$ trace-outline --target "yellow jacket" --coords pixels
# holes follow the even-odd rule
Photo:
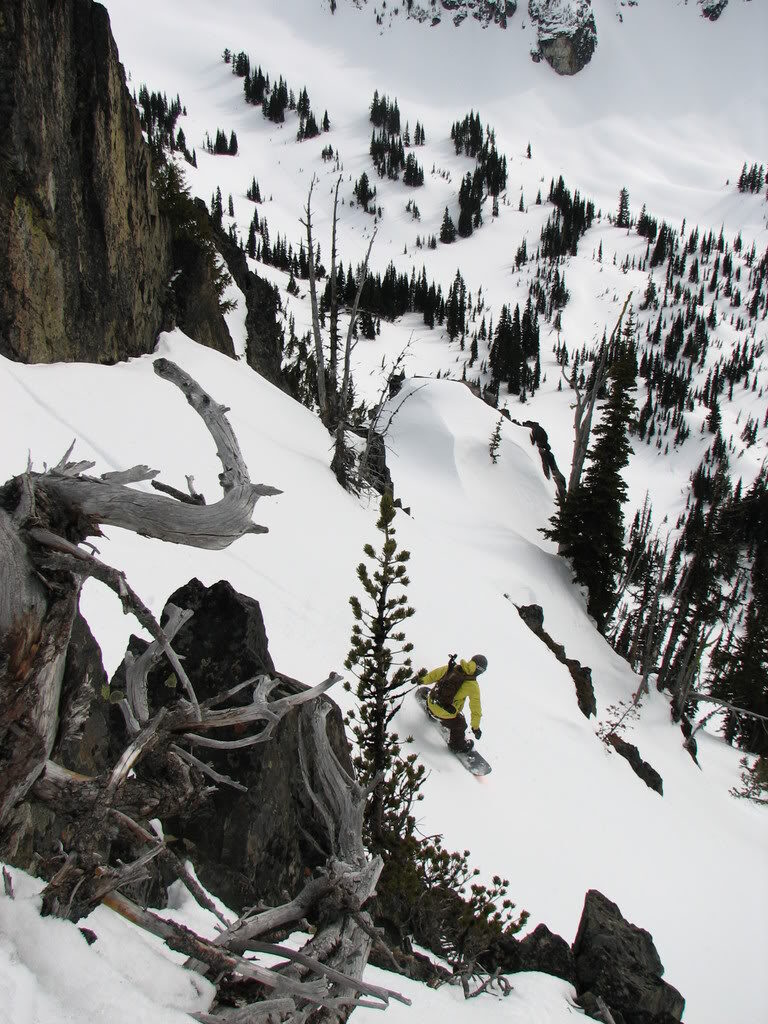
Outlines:
[[[482,713],[480,690],[476,678],[469,678],[461,685],[456,694],[453,703],[456,712],[451,714],[432,702],[431,695],[427,697],[427,704],[431,713],[442,719],[451,719],[461,712],[468,698],[471,714],[471,729],[479,729]],[[440,680],[447,672],[449,666],[445,665],[433,670],[419,680],[424,686],[431,686]],[[476,666],[473,660],[466,661],[462,659],[458,663],[466,675],[475,676]]]

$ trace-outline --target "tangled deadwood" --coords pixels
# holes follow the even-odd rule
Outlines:
[[[48,870],[42,912],[77,921],[103,903],[188,956],[188,966],[228,985],[228,1007],[216,1005],[201,1021],[344,1021],[356,1004],[384,1007],[395,994],[361,980],[370,950],[372,925],[364,908],[375,889],[382,861],[367,858],[362,843],[362,816],[367,794],[343,768],[330,746],[325,725],[328,704],[315,700],[340,678],[334,673],[313,687],[275,698],[278,679],[266,674],[238,681],[228,690],[200,702],[172,643],[191,611],[172,607],[163,628],[130,586],[124,573],[101,562],[87,542],[109,524],[164,541],[220,550],[245,534],[268,532],[251,521],[257,498],[281,493],[272,487],[253,483],[224,409],[176,364],[158,358],[154,372],[181,390],[210,431],[221,465],[222,498],[209,506],[188,482],[189,495],[155,480],[156,472],[143,466],[95,477],[88,475],[92,462],[70,462],[71,448],[57,465],[40,472],[28,469],[0,488],[0,856],[13,847],[19,825],[17,808],[29,796],[66,814],[72,825],[66,846]],[[232,750],[268,742],[281,719],[300,704],[313,708],[301,721],[301,772],[323,833],[311,839],[325,850],[326,864],[293,900],[230,922],[219,912],[189,870],[148,823],[205,800],[211,786],[246,787],[205,763],[205,750]],[[119,702],[128,741],[103,774],[91,777],[70,771],[56,761],[57,738],[75,730],[72,706],[61,695],[65,662],[82,583],[92,576],[117,593],[125,612],[133,614],[154,639],[143,654],[127,660],[126,693]],[[224,930],[212,941],[146,910],[133,895],[155,861],[164,863],[202,906],[216,914]],[[149,670],[165,657],[180,684],[175,699],[154,710],[147,694]],[[303,921],[311,910],[322,924],[300,952],[283,947],[272,940]],[[264,966],[251,956],[256,952],[284,958],[277,966]],[[247,985],[247,1008],[231,996],[240,983]],[[151,480],[155,493],[131,486]]]

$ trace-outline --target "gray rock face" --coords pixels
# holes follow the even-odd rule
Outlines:
[[[538,40],[540,54],[558,74],[568,76],[576,74],[589,63],[597,46],[597,33],[590,0],[529,0],[529,15],[538,27]]]
[[[0,352],[21,361],[83,360],[109,362],[151,351],[160,328],[165,287],[172,269],[169,231],[159,213],[150,181],[149,158],[104,7],[89,0],[7,0],[0,19]]]
[[[621,1019],[627,1024],[667,1024],[681,1019],[685,1001],[678,991],[662,979],[664,969],[650,933],[625,920],[617,906],[595,889],[586,893],[583,912],[573,949],[576,973],[576,986],[582,1005],[590,1012],[597,1008],[598,997],[605,1001],[617,1021]]]

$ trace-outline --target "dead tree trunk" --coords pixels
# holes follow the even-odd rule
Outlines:
[[[326,372],[323,343],[320,327],[315,266],[314,247],[312,229],[311,200],[316,179],[313,175],[308,194],[307,203],[305,209],[306,220],[299,221],[306,229],[308,252],[308,263],[313,332],[317,370],[318,400],[321,418],[327,426],[329,414],[326,384]]]
[[[330,304],[330,345],[329,376],[332,390],[336,393],[338,377],[338,360],[339,338],[338,319],[339,315],[336,272],[337,253],[338,194],[342,178],[340,174],[336,183],[334,195],[331,248]]]
[[[608,344],[603,344],[595,371],[595,375],[592,387],[587,393],[581,392],[575,382],[570,382],[576,395],[576,401],[574,407],[574,450],[566,497],[571,497],[579,485],[588,450],[593,414],[600,393],[605,383],[608,368],[607,361],[609,351],[614,344],[621,328],[622,321],[632,295],[631,291],[626,299],[621,313],[613,330]]]
[[[154,362],[155,373],[177,386],[201,417],[213,438],[222,467],[220,478],[224,497],[212,505],[202,505],[133,489],[129,484],[153,478],[157,473],[144,466],[96,477],[85,475],[93,463],[68,461],[71,450],[50,470],[35,472],[30,468],[0,489],[0,768],[0,836],[11,811],[40,776],[59,728],[59,697],[66,654],[82,581],[93,574],[117,591],[126,609],[136,613],[143,625],[152,626],[152,617],[127,585],[124,576],[99,562],[78,546],[89,537],[99,537],[102,525],[116,525],[148,537],[210,549],[222,549],[246,533],[264,533],[267,529],[252,522],[253,510],[258,497],[280,493],[275,488],[252,483],[233,431],[225,417],[225,410],[179,367],[163,358]],[[167,639],[158,628],[157,638],[167,647]]]
[[[345,435],[349,413],[350,399],[349,393],[351,369],[351,358],[354,330],[357,317],[360,299],[367,275],[367,271],[370,254],[376,234],[375,230],[369,243],[365,258],[359,273],[356,292],[347,333],[344,356],[344,370],[341,388],[338,397],[338,420],[336,426],[335,448],[331,467],[340,483],[346,487],[348,483],[348,471]]]

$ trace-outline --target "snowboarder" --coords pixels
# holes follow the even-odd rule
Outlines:
[[[457,752],[465,752],[473,749],[473,741],[466,737],[467,722],[462,712],[466,699],[469,699],[472,732],[478,740],[481,736],[480,722],[482,715],[480,692],[477,677],[486,670],[488,662],[484,655],[478,654],[467,661],[452,656],[448,664],[432,670],[418,681],[423,685],[432,688],[427,698],[427,711],[450,730],[449,748]]]

